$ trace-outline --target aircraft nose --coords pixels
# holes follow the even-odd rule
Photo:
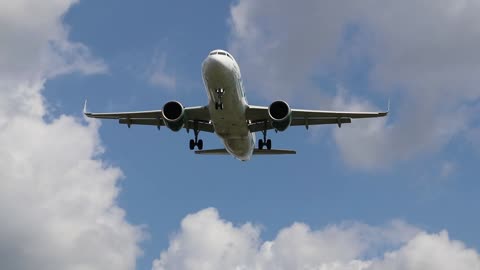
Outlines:
[[[229,70],[230,70],[230,65],[222,55],[209,55],[205,60],[203,64],[203,69],[205,73],[223,73]]]

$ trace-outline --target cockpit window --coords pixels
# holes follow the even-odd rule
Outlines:
[[[212,51],[214,52],[210,52],[209,55],[218,55],[216,54],[220,55],[224,55],[228,57],[233,60],[233,57],[228,53],[221,51]]]

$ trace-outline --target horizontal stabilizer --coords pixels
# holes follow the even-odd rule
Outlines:
[[[292,154],[296,154],[296,151],[292,150],[280,149],[273,149],[269,150],[265,149],[254,149],[253,155],[275,155]],[[226,149],[211,149],[207,150],[199,150],[195,151],[196,154],[209,155],[227,155],[229,154]]]
[[[279,149],[273,149],[269,150],[265,149],[254,149],[253,155],[275,155],[292,154],[296,154],[296,152],[295,150]]]
[[[227,149],[210,149],[208,150],[196,150],[195,152],[196,154],[209,155],[229,155],[229,153],[225,150]]]

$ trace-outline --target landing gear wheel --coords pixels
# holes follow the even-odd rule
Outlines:
[[[269,139],[267,139],[267,123],[265,120],[264,125],[264,130],[262,131],[263,139],[264,140],[260,139],[258,141],[258,147],[260,150],[263,149],[263,148],[265,145],[268,150],[271,150],[272,144],[271,140]]]
[[[215,109],[218,110],[218,109],[223,110],[224,106],[223,108],[222,98],[225,92],[226,91],[222,88],[218,88],[217,90],[216,88],[217,99],[218,97],[218,102],[215,103]]]
[[[258,147],[260,150],[263,149],[264,143],[262,139],[259,139],[258,142]]]
[[[189,142],[189,146],[190,150],[193,150],[195,147],[195,142],[192,138]]]
[[[201,150],[203,149],[203,140],[199,139],[201,140],[198,139],[198,135],[200,131],[198,129],[198,122],[196,121],[194,121],[194,135],[195,137],[189,141],[189,146],[190,150],[193,150],[196,145],[198,149]]]
[[[216,102],[215,105],[215,109],[217,110],[221,109],[219,110],[223,110],[223,103],[219,102]]]

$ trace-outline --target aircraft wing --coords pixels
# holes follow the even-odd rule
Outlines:
[[[351,123],[351,120],[357,118],[374,118],[388,116],[389,109],[383,112],[360,112],[338,111],[309,110],[297,109],[291,109],[291,115],[292,119],[291,126],[304,126],[307,128],[312,125],[335,124],[340,125],[346,123]],[[251,121],[249,128],[251,132],[255,132],[273,128],[268,112],[268,107],[264,106],[249,106],[247,109],[247,119]]]
[[[139,111],[125,112],[94,113],[87,111],[86,103],[85,101],[84,111],[84,115],[91,118],[110,119],[118,119],[120,124],[133,125],[150,125],[159,127],[164,125],[162,110]],[[214,129],[213,125],[210,122],[210,115],[207,106],[197,106],[195,107],[188,107],[184,108],[185,112],[185,123],[184,128],[191,129],[196,125],[198,130],[201,131],[213,133]]]

